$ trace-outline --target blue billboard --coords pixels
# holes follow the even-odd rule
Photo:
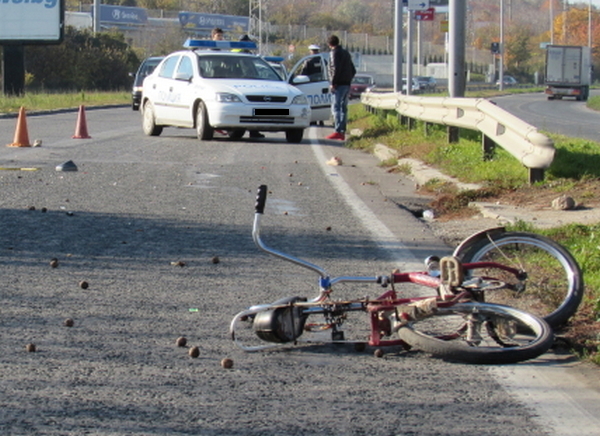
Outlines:
[[[237,31],[248,32],[249,26],[249,17],[248,17],[214,14],[210,14],[189,12],[179,12],[179,21],[183,29],[192,31],[201,30],[206,30],[218,27],[226,31]]]
[[[130,25],[135,24],[140,25],[147,24],[148,20],[147,10],[144,8],[106,5],[100,4],[100,22],[105,23],[121,24]],[[93,5],[91,10],[93,18]]]

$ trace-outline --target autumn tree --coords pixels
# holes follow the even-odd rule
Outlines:
[[[533,48],[531,42],[532,33],[531,30],[524,26],[514,26],[514,28],[510,28],[504,43],[504,59],[505,67],[510,71],[526,71],[525,67],[532,55]]]

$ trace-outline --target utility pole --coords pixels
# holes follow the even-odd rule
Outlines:
[[[503,78],[504,74],[504,0],[500,0],[500,42],[499,65],[499,90],[503,90],[504,88]]]
[[[406,73],[407,89],[406,94],[411,96],[412,92],[413,70],[413,33],[414,13],[410,8],[407,12],[407,51]]]
[[[93,3],[93,33],[95,34],[101,31],[100,23],[100,0],[94,0]]]
[[[263,4],[267,0],[249,0],[249,34],[253,36],[258,37],[258,52],[263,54],[263,27],[262,29],[263,17],[262,15],[263,11]]]
[[[449,70],[448,79],[450,97],[464,97],[466,85],[465,68],[465,27],[466,5],[466,0],[449,0],[449,59],[448,64]]]
[[[394,24],[394,92],[397,93],[402,91],[402,66],[403,62],[402,58],[403,54],[403,7],[402,0],[395,0],[394,5],[395,5]]]

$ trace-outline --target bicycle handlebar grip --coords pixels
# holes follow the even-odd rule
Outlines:
[[[258,189],[258,191],[256,199],[255,209],[256,213],[263,214],[266,202],[267,192],[267,185],[260,185]]]

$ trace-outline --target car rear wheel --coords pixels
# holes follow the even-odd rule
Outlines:
[[[304,130],[302,129],[290,129],[285,132],[287,142],[292,143],[299,143],[302,141]]]
[[[204,103],[200,102],[196,111],[196,126],[197,136],[199,140],[209,140],[213,139],[214,134],[214,130],[209,124],[208,119],[208,115],[206,107]]]
[[[144,105],[143,111],[143,115],[142,126],[144,134],[148,136],[158,136],[162,133],[163,127],[156,125],[156,122],[153,105],[150,101],[146,101]]]

